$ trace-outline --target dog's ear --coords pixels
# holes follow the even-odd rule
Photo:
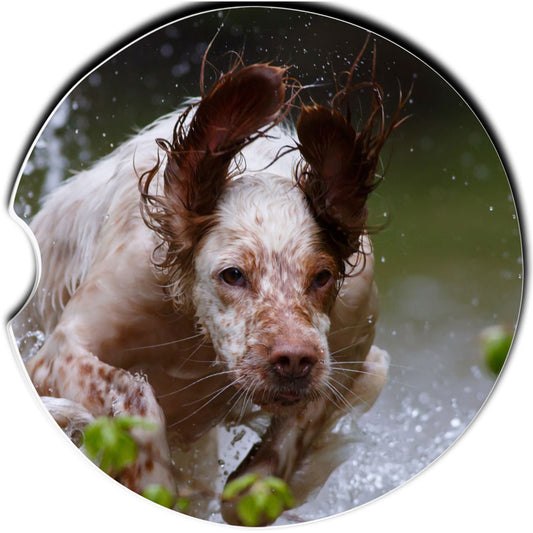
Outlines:
[[[338,250],[342,260],[346,260],[359,250],[360,235],[365,231],[368,213],[366,203],[369,195],[379,183],[376,174],[381,149],[394,128],[403,121],[398,119],[399,113],[408,98],[401,98],[397,110],[387,125],[385,119],[383,92],[380,86],[373,81],[363,83],[350,87],[354,64],[346,88],[339,91],[328,108],[319,105],[303,106],[297,124],[298,146],[303,159],[297,170],[296,182],[304,193],[317,220],[327,233]],[[359,130],[353,128],[350,118],[349,95],[354,89],[366,87],[372,89],[372,103],[368,117]]]
[[[235,155],[263,129],[278,119],[285,100],[284,68],[258,64],[231,71],[220,78],[207,94],[203,96],[189,125],[185,125],[186,113],[178,124],[171,144],[162,141],[158,142],[168,155],[164,174],[165,196],[173,201],[176,211],[182,216],[202,217],[212,213],[228,176],[229,166]]]
[[[285,100],[285,69],[264,64],[258,64],[240,68],[235,67],[218,79],[211,89],[204,94],[198,103],[190,106],[180,117],[175,126],[172,141],[158,140],[158,145],[166,154],[163,178],[163,194],[159,189],[156,178],[160,173],[161,161],[139,177],[142,215],[147,225],[160,237],[161,243],[154,252],[154,263],[164,274],[163,282],[175,286],[172,290],[186,292],[183,287],[191,277],[193,258],[197,243],[213,221],[213,214],[218,200],[228,179],[232,160],[243,147],[284,118],[287,107]]]

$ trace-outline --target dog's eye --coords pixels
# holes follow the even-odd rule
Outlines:
[[[220,278],[227,284],[233,286],[240,286],[244,285],[245,281],[244,275],[242,273],[239,269],[232,267],[233,268],[228,268],[224,270],[220,273]]]
[[[315,277],[313,281],[313,286],[320,288],[325,286],[331,279],[332,278],[332,274],[329,270],[323,269],[325,270],[320,271]]]

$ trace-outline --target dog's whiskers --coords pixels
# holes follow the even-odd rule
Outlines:
[[[355,361],[343,361],[333,360],[331,364],[332,368],[333,366],[341,368],[341,365],[352,365],[350,364],[358,365],[356,364],[363,365],[372,365],[383,366],[383,363],[378,361],[369,361],[365,360]],[[389,363],[388,367],[393,367],[403,369],[414,372],[415,368],[411,366],[403,365],[393,363]]]
[[[132,351],[148,349],[163,347],[177,344],[191,340],[200,337],[204,335],[203,333],[199,333],[188,337],[178,339],[171,341],[149,345],[141,346],[130,348],[124,351]]]
[[[344,332],[351,329],[355,329],[358,327],[354,325],[349,325],[329,332],[328,336],[331,336],[339,333]]]
[[[237,404],[245,394],[247,392],[247,388],[238,388],[229,399],[227,403],[230,404],[224,415],[221,420],[222,423],[226,422],[229,416],[232,412],[234,408],[235,404]]]
[[[168,393],[163,394],[157,396],[158,399],[162,399],[184,391],[208,379],[214,378],[223,375],[229,374],[233,371],[229,370],[225,370],[219,372],[211,373],[198,379],[187,385],[181,388]]]
[[[252,403],[252,399],[256,384],[259,381],[256,379],[245,389],[245,393],[242,400],[242,403],[239,415],[237,419],[237,423],[241,423],[248,409],[248,405]]]
[[[182,404],[185,406],[191,406],[198,403],[208,399],[212,396],[217,394],[219,392],[220,388],[217,389],[213,391],[212,391],[200,398],[187,403]],[[235,379],[233,382],[228,385],[234,384],[236,381]],[[227,384],[223,386],[226,387]]]
[[[191,413],[167,426],[169,428],[171,428],[178,425],[194,416],[222,394],[228,389],[236,384],[238,382],[237,378],[217,391],[217,393],[213,396],[206,402]]]
[[[188,355],[183,361],[177,368],[178,369],[182,368],[183,365],[190,361],[195,354],[203,347],[207,344],[207,338],[203,338],[197,345]]]
[[[321,393],[326,401],[330,401],[334,404],[336,408],[342,411],[349,411],[353,406],[349,403],[341,392],[331,383],[327,382],[325,385],[327,390],[321,389]],[[330,390],[331,395],[327,394]]]
[[[336,372],[340,374],[346,372],[366,375],[377,376],[381,375],[378,372],[374,372],[356,369],[348,369],[340,367],[336,367],[332,366],[332,372]]]
[[[362,342],[359,340],[353,343],[336,350],[330,353],[330,357],[331,357],[338,354],[355,347]]]
[[[204,337],[197,345],[182,361],[175,369],[175,371],[180,370],[184,365],[188,363],[189,363],[190,365],[192,357],[203,347],[207,346],[208,344],[208,338]],[[216,363],[216,362],[217,361],[214,360],[210,361],[211,364]],[[192,361],[193,362],[198,362],[196,361]]]
[[[368,405],[369,405],[367,401],[366,401],[351,389],[341,382],[333,377],[334,376],[330,375],[329,379],[330,383],[332,381],[337,384],[341,386],[344,389],[350,394],[354,396],[357,400]]]
[[[382,375],[378,372],[367,371],[356,369],[351,369],[345,368],[340,365],[331,365],[332,374],[336,372],[340,374],[347,373],[363,374],[373,376],[378,376]],[[400,381],[390,377],[386,378],[390,382],[416,390],[419,388],[406,382]],[[376,362],[375,364],[380,364]]]

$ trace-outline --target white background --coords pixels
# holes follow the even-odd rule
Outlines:
[[[334,527],[350,527],[360,531],[402,531],[431,533],[455,531],[525,531],[531,527],[532,483],[532,360],[530,348],[533,344],[530,306],[524,301],[520,327],[511,358],[495,391],[471,428],[449,452],[413,481],[379,500],[341,516],[297,527],[311,532]],[[0,184],[2,193],[0,298],[3,322],[17,308],[33,283],[34,261],[28,238],[6,213],[10,195],[27,144],[68,80],[88,63],[130,32],[184,4],[163,0],[93,0],[89,2],[49,0],[8,2],[3,10],[0,32],[1,63],[0,102]],[[103,475],[73,448],[45,415],[3,330],[0,338],[0,526],[7,530],[70,532],[171,530],[201,531],[227,527],[183,517],[142,500]],[[461,82],[488,120],[507,160],[519,206],[524,241],[529,230],[529,206],[533,205],[531,165],[532,113],[531,19],[527,2],[511,0],[499,2],[381,0],[372,2],[329,2],[328,6],[364,16],[417,45]],[[313,9],[312,1],[298,7]]]

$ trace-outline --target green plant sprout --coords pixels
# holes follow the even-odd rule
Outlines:
[[[155,425],[144,418],[122,415],[115,417],[99,417],[85,427],[83,434],[83,448],[87,456],[105,472],[113,476],[119,474],[122,470],[135,462],[138,452],[137,444],[130,432],[134,428],[138,427],[150,431],[155,429]]]
[[[504,365],[513,340],[513,331],[509,328],[499,325],[495,325],[486,328],[480,333],[481,350],[484,361],[489,370],[496,376],[500,373]]]
[[[261,478],[256,474],[251,473],[238,477],[227,484],[221,498],[226,501],[237,500],[236,513],[244,526],[257,526],[272,523],[285,510],[294,506],[294,500],[287,484],[277,477],[269,476]]]
[[[134,463],[138,454],[138,445],[131,433],[132,428],[140,428],[150,431],[155,430],[155,424],[143,418],[124,415],[113,417],[99,417],[85,427],[83,434],[83,448],[87,456],[106,473],[112,476],[117,476],[123,470]],[[237,514],[244,526],[255,526],[271,523],[285,510],[293,507],[294,501],[288,485],[282,480],[273,476],[261,477],[256,474],[246,474],[233,480],[227,484],[221,496],[223,501],[235,501]],[[154,503],[177,511],[186,513],[190,506],[190,499],[182,496],[175,497],[166,487],[156,484],[146,486],[141,495]]]

